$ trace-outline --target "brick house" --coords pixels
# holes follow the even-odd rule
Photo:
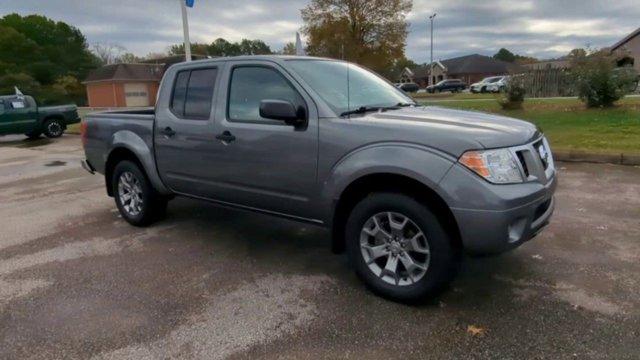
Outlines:
[[[640,73],[640,27],[615,44],[610,48],[611,52],[619,56],[618,62],[618,66],[627,66],[632,67]]]
[[[433,73],[429,77],[431,65],[427,64],[418,67],[412,70],[413,75],[411,78],[412,82],[416,82],[422,87],[430,85],[446,79],[460,79],[468,85],[479,81],[486,77],[504,75],[521,72],[525,70],[519,65],[498,60],[485,56],[477,54],[470,55],[434,62],[433,67]],[[401,77],[406,79],[409,75],[403,72]]]
[[[92,71],[83,82],[86,88],[89,107],[141,107],[154,106],[160,82],[165,71],[169,66],[184,60],[183,54],[159,59],[154,59],[135,64],[129,63],[124,63],[107,65]],[[193,60],[205,58],[204,56],[194,55]]]
[[[150,64],[114,64],[104,66],[91,72],[83,83],[86,87],[89,107],[136,107],[153,106],[154,104],[160,81],[164,72],[162,65]]]

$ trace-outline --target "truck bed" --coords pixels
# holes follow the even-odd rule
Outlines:
[[[100,173],[104,173],[106,159],[102,156],[109,153],[120,141],[124,144],[132,145],[136,144],[140,147],[146,147],[146,152],[152,157],[153,151],[153,134],[155,114],[154,108],[143,108],[132,110],[121,110],[98,112],[87,115],[84,120],[85,124],[85,129],[84,140],[87,159],[95,170]]]

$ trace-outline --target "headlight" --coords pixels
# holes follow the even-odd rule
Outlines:
[[[467,152],[460,157],[459,162],[471,170],[490,182],[498,184],[520,183],[524,181],[523,177],[519,168],[517,161],[511,151],[507,149],[496,149],[498,150],[472,151]]]

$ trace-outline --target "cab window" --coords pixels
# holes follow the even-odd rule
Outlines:
[[[305,106],[303,98],[281,73],[272,68],[264,66],[242,66],[234,68],[231,77],[228,102],[228,117],[230,121],[258,122],[273,123],[273,120],[265,119],[260,116],[259,111],[261,101],[266,100],[282,100],[290,102],[297,108]]]
[[[191,120],[208,120],[211,112],[212,102],[217,75],[217,68],[208,68],[206,69],[197,69],[182,71],[177,74],[174,86],[171,102],[170,109],[177,117]]]

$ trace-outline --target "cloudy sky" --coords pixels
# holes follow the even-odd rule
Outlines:
[[[558,57],[577,47],[601,47],[611,45],[640,26],[640,8],[638,0],[591,1],[587,0],[465,0],[414,0],[413,11],[409,14],[410,30],[407,47],[408,57],[420,63],[429,60],[427,16],[436,11],[434,57],[438,60],[473,53],[492,55],[498,48],[505,47],[517,53],[542,58]],[[180,42],[182,38],[181,20],[178,0],[3,0],[0,4],[0,16],[14,12],[25,14],[37,13],[75,25],[87,36],[89,43],[104,42],[121,44],[136,55],[165,51],[168,45]],[[300,11],[309,0],[196,0],[196,7],[190,11],[192,41],[209,42],[219,37],[234,40],[245,38],[265,40],[274,50],[280,50],[285,43],[295,39],[295,32],[302,26]]]

